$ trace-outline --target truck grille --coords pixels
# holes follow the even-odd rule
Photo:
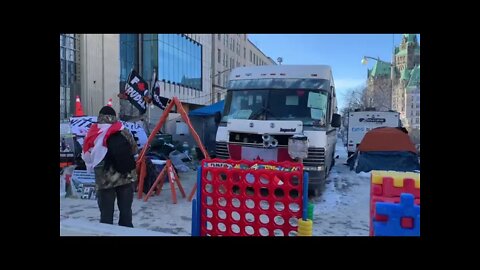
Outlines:
[[[215,149],[216,157],[219,158],[223,159],[227,159],[230,157],[229,154],[227,143],[228,142],[216,142],[216,151]]]
[[[315,166],[324,165],[325,163],[325,149],[323,148],[309,148],[308,151],[308,157],[305,159],[303,159],[303,164],[306,166]]]

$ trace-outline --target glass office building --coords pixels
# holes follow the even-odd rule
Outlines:
[[[121,86],[123,86],[131,69],[135,68],[143,78],[150,82],[152,79],[154,69],[157,69],[157,78],[161,81],[171,84],[185,87],[202,92],[202,45],[194,40],[183,34],[120,34],[120,46]]]
[[[138,46],[138,34],[120,34],[120,89],[124,89],[126,81],[132,69],[139,70],[139,61],[138,57],[139,53]]]
[[[78,35],[74,34],[60,34],[60,120],[67,119],[72,116],[75,103],[75,95],[79,95],[79,71],[78,54],[79,50],[78,45]]]

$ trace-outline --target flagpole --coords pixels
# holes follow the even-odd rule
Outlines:
[[[155,86],[156,80],[156,70],[157,69],[153,68],[153,74],[152,81],[154,82],[151,82],[150,89],[148,95],[149,100],[152,102],[153,96],[153,91]],[[148,133],[150,133],[149,129],[150,121],[150,112],[151,108],[150,104],[146,103],[147,109],[147,114],[146,129]]]
[[[124,89],[124,95],[127,89],[127,87],[129,83],[131,75],[134,69],[134,67],[132,66],[128,76],[127,75],[126,83]],[[132,108],[133,106],[129,101],[128,105],[129,103],[130,111],[129,109],[129,114],[132,115]]]

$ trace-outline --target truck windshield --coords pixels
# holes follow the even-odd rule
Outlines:
[[[226,97],[223,117],[221,122],[225,122],[231,119],[272,120],[297,120],[302,121],[304,125],[325,126],[328,107],[328,94],[325,90],[313,89],[245,89],[243,90],[229,90]]]

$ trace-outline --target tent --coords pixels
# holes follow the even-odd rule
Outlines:
[[[420,170],[418,155],[415,147],[407,133],[398,128],[386,127],[380,127],[367,132],[361,142],[358,148],[357,164],[355,170],[357,173],[362,171],[367,172],[374,170],[412,171]]]
[[[214,116],[217,112],[222,113],[224,108],[224,100],[220,101],[211,105],[200,108],[189,112],[189,116],[206,116],[206,117],[210,116]]]
[[[214,104],[190,111],[188,114],[191,120],[193,126],[199,135],[210,156],[213,156],[215,153],[215,139],[219,121],[224,108],[224,100],[214,103]]]

